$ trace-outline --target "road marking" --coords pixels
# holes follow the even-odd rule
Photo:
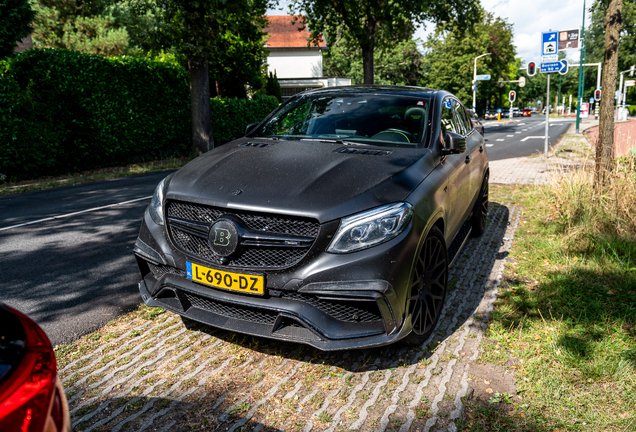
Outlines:
[[[519,123],[520,127],[522,125],[526,125],[526,123]]]
[[[523,132],[520,131],[518,131],[514,133],[518,134],[521,134]]]
[[[496,139],[496,141],[504,141],[504,139]]]
[[[493,144],[486,144],[486,147],[492,147],[495,145]]]
[[[529,129],[525,128],[523,129],[522,130],[522,131],[526,131]]]
[[[528,139],[545,138],[545,136],[529,136],[527,137],[526,137],[522,139],[521,138],[521,142],[527,141]]]
[[[514,137],[514,134],[508,134],[510,135],[506,135],[506,137]]]
[[[153,197],[151,196],[148,196],[140,198],[112,204],[104,206],[97,207],[75,212],[55,216],[37,220],[15,225],[6,227],[0,228],[0,231],[2,231],[24,226],[30,225],[53,220],[64,218],[81,214],[85,213],[92,212],[117,206],[140,201],[150,199]]]

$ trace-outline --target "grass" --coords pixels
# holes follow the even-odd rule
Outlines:
[[[632,165],[618,168],[602,194],[593,189],[589,171],[579,171],[560,176],[552,185],[543,187],[493,187],[493,198],[514,193],[516,202],[525,209],[517,230],[500,291],[486,336],[493,343],[484,343],[480,360],[500,365],[515,373],[518,392],[522,402],[511,405],[506,397],[493,398],[488,407],[467,401],[467,415],[459,430],[584,430],[623,431],[636,430],[636,228],[635,171]]]
[[[65,176],[52,177],[48,177],[26,181],[11,183],[4,183],[0,182],[0,196],[25,192],[30,191],[47,189],[53,187],[83,183],[117,178],[136,174],[140,174],[171,169],[177,169],[181,167],[191,160],[190,156],[181,158],[173,158],[136,164],[120,167],[102,169],[77,173],[72,173]]]

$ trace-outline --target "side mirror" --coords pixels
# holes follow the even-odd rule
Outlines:
[[[460,154],[466,152],[466,142],[465,138],[458,134],[453,132],[445,132],[444,138],[445,148],[442,149],[442,156],[453,154]]]
[[[255,122],[247,125],[245,131],[245,135],[246,135],[252,130],[259,124],[259,122]]]

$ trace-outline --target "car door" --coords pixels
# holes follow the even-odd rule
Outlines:
[[[448,193],[448,203],[446,207],[447,223],[449,238],[452,240],[460,228],[464,216],[469,209],[470,201],[470,173],[468,165],[466,162],[467,153],[448,155],[444,161],[445,169],[449,170]],[[455,98],[447,97],[443,100],[440,118],[442,135],[446,132],[454,132],[460,135],[464,136],[466,132],[465,126],[462,123],[461,119],[457,114],[458,107],[462,106]]]
[[[465,128],[464,135],[466,139],[466,157],[465,162],[468,168],[470,180],[469,191],[469,196],[472,204],[476,199],[476,197],[481,187],[482,177],[482,168],[484,164],[484,142],[483,137],[473,126],[466,108],[460,105],[457,109],[457,116],[463,118],[462,122]],[[468,210],[472,210],[472,205]]]

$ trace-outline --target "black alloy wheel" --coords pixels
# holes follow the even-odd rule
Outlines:
[[[443,235],[437,227],[433,227],[425,240],[415,266],[411,280],[409,307],[408,311],[411,317],[412,331],[404,340],[408,345],[421,345],[432,333],[438,321],[444,302],[447,287],[448,269],[448,263],[447,252]]]
[[[475,237],[481,236],[485,232],[488,212],[489,200],[489,173],[486,173],[481,188],[478,199],[477,198],[471,219],[472,230],[470,234]]]

